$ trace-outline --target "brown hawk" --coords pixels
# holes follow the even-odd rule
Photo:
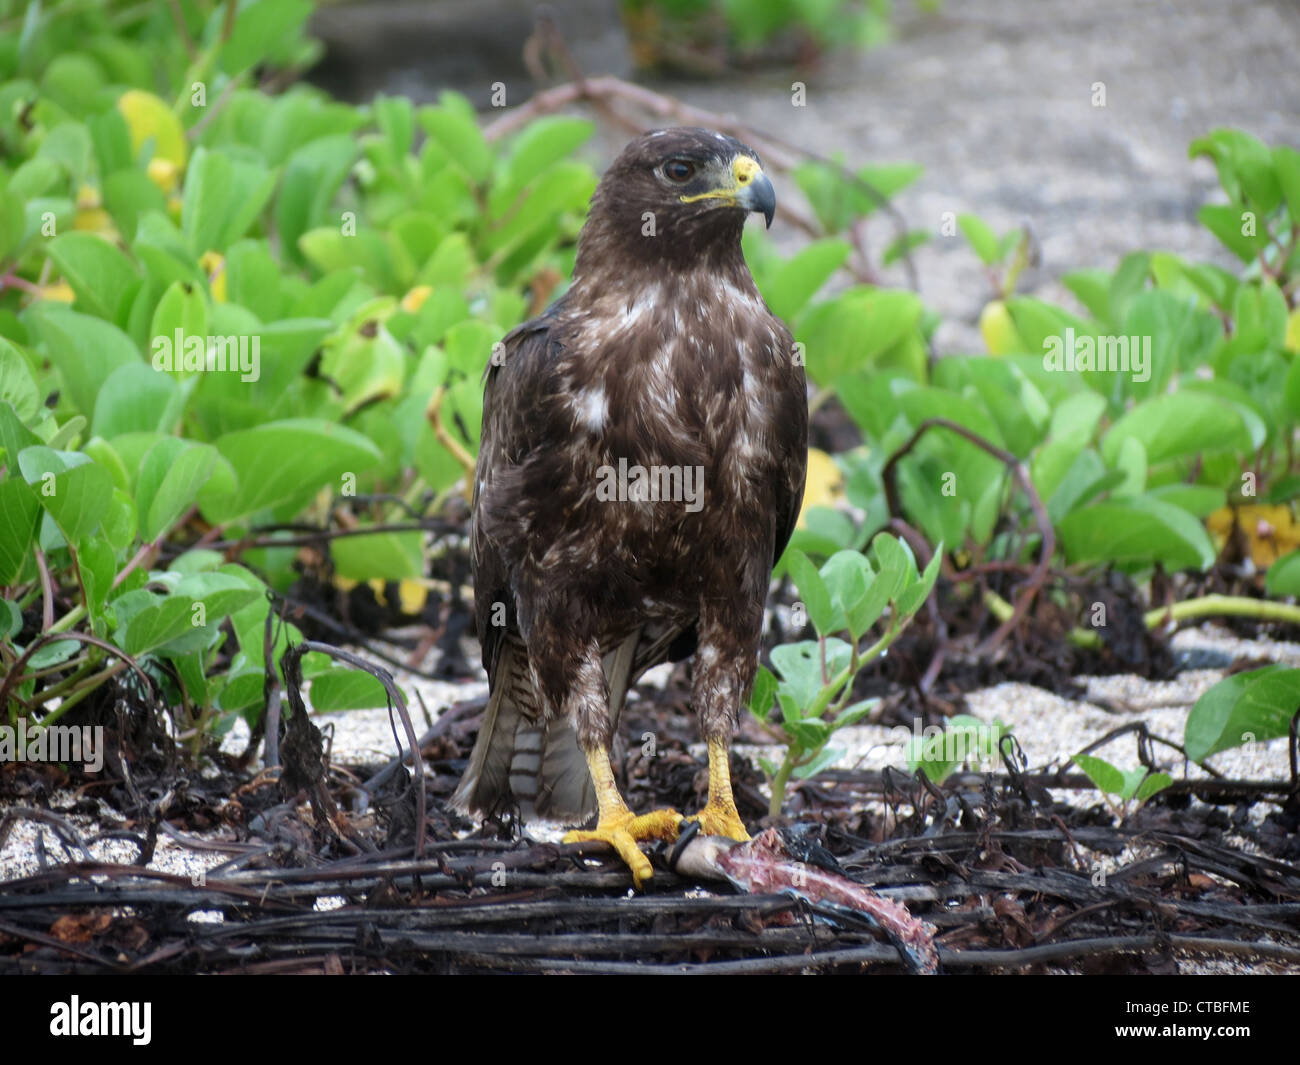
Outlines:
[[[636,841],[676,838],[681,816],[670,809],[635,817],[617,790],[608,752],[628,687],[650,666],[695,654],[691,696],[709,754],[709,798],[697,818],[707,833],[748,839],[731,794],[728,745],[755,674],[770,571],[794,529],[804,489],[808,417],[804,369],[788,330],[761,298],[741,252],[741,235],[748,212],[775,213],[774,191],[753,150],[729,136],[698,128],[674,128],[652,132],[631,142],[602,176],[581,234],[572,286],[547,312],[509,332],[487,371],[471,530],[477,624],[491,691],[484,723],[454,801],[462,810],[487,813],[516,803],[523,811],[574,823],[598,812],[597,828],[565,837],[609,841],[631,868],[638,887],[652,872]]]

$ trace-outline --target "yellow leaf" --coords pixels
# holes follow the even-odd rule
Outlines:
[[[1300,528],[1287,505],[1262,505],[1250,504],[1237,507],[1223,507],[1206,517],[1206,525],[1218,548],[1222,548],[1234,527],[1240,528],[1248,543],[1251,557],[1257,570],[1266,570],[1279,558],[1300,548]]]
[[[398,594],[400,609],[403,615],[412,616],[418,616],[423,610],[426,604],[428,596],[428,590],[422,581],[411,579],[403,579],[398,582]]]
[[[1001,356],[1025,350],[1007,305],[1002,300],[993,300],[986,305],[980,316],[979,327],[989,353],[996,356]]]
[[[432,292],[432,287],[428,285],[418,285],[409,290],[402,299],[400,305],[402,310],[411,313],[417,313],[425,301]]]
[[[126,92],[119,98],[117,106],[126,121],[130,135],[133,152],[138,155],[147,141],[153,140],[152,159],[168,161],[178,170],[183,169],[187,160],[188,149],[184,130],[179,120],[163,100],[151,93],[133,89]]]
[[[43,300],[71,303],[75,301],[75,293],[69,284],[65,281],[60,281],[49,285],[43,286],[38,289],[39,294],[38,299]]]
[[[809,447],[808,452],[807,474],[803,501],[797,525],[804,528],[807,510],[813,506],[832,506],[844,496],[844,480],[843,475],[831,456],[821,450]]]
[[[200,266],[209,279],[210,290],[214,301],[220,303],[225,303],[228,299],[226,268],[224,257],[219,253],[211,250],[204,253],[199,260]]]
[[[180,167],[170,159],[156,157],[150,160],[147,169],[148,178],[165,194],[173,193],[179,184]]]
[[[116,231],[110,215],[102,208],[79,208],[74,219],[74,230],[103,234],[112,238],[116,238]]]
[[[1300,354],[1300,306],[1296,310],[1292,311],[1287,320],[1284,345],[1287,349]]]

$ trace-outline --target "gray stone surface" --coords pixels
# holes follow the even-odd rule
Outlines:
[[[1300,144],[1300,9],[1295,0],[1033,0],[950,0],[938,16],[916,15],[900,4],[900,40],[872,52],[837,57],[820,76],[808,77],[807,107],[791,108],[789,72],[761,83],[661,86],[697,106],[735,113],[741,120],[823,154],[841,150],[850,165],[898,161],[920,162],[926,174],[896,201],[912,227],[938,230],[943,211],[974,211],[1000,231],[1029,221],[1042,247],[1042,264],[1022,277],[1021,291],[1075,304],[1056,278],[1081,267],[1112,268],[1125,253],[1143,247],[1232,265],[1235,261],[1194,217],[1218,190],[1212,163],[1187,158],[1188,143],[1217,126],[1241,127],[1270,143]],[[941,351],[984,349],[974,325],[992,291],[987,277],[962,237],[937,238],[914,253],[924,297],[946,320],[936,340]],[[871,230],[879,247],[890,239],[889,227],[877,222]],[[1105,84],[1106,107],[1092,106],[1093,84]],[[901,271],[887,276],[901,285]]]

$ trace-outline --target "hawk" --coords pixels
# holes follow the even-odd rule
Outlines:
[[[743,257],[740,238],[748,212],[761,212],[770,227],[776,198],[755,152],[731,137],[696,127],[649,132],[629,144],[601,177],[580,236],[572,286],[545,313],[508,333],[487,370],[471,529],[476,621],[491,690],[484,722],[453,803],[465,812],[493,813],[507,806],[572,824],[598,814],[597,827],[564,839],[608,841],[630,867],[638,889],[653,872],[637,841],[676,838],[682,816],[670,809],[634,816],[618,791],[610,761],[611,742],[628,687],[648,668],[694,654],[691,698],[709,754],[709,794],[696,818],[708,834],[749,839],[733,800],[728,747],[756,672],[764,608],[773,565],[791,537],[804,491],[808,419],[805,374],[789,331],[762,300]]]

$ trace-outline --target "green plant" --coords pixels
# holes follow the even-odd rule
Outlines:
[[[589,121],[556,117],[537,120],[503,146],[487,141],[468,102],[449,94],[431,108],[382,97],[368,107],[344,106],[303,85],[277,95],[250,86],[250,72],[294,67],[314,50],[298,33],[310,7],[301,0],[258,0],[252,4],[88,5],[70,1],[31,8],[20,33],[0,41],[0,365],[0,655],[5,713],[55,720],[118,678],[154,684],[198,749],[238,713],[257,720],[284,647],[302,633],[275,617],[268,595],[283,595],[298,578],[302,525],[330,527],[341,515],[347,535],[330,541],[329,566],[340,579],[425,585],[429,547],[411,512],[436,511],[461,483],[478,438],[481,375],[497,339],[558,291],[571,270],[574,242],[596,175],[572,155],[593,132]],[[308,654],[303,664],[316,709],[385,705],[381,685]]]
[[[787,554],[788,568],[818,639],[779,646],[772,653],[772,662],[780,677],[760,666],[749,703],[752,712],[787,746],[781,764],[760,760],[771,787],[770,813],[780,814],[789,778],[805,779],[816,774],[843,752],[827,747],[835,731],[862,719],[876,703],[875,699],[850,703],[855,679],[862,670],[887,651],[926,600],[937,576],[939,553],[919,575],[911,551],[899,540],[883,532],[873,540],[869,557],[857,551],[839,551],[818,570],[800,551]],[[887,611],[883,630],[873,641],[865,642]]]
[[[1131,770],[1121,770],[1105,760],[1095,756],[1079,753],[1071,759],[1079,766],[1098,789],[1107,795],[1113,796],[1126,805],[1133,800],[1141,803],[1168,787],[1173,779],[1166,773],[1149,771],[1146,767],[1139,766]]]
[[[1300,710],[1300,670],[1272,665],[1235,674],[1217,683],[1199,698],[1189,714],[1185,730],[1184,746],[1189,758],[1202,764],[1214,753],[1251,742],[1263,742],[1288,735],[1292,719]]]
[[[905,754],[906,763],[910,771],[921,770],[935,785],[942,784],[954,771],[971,762],[996,763],[1002,756],[1001,739],[1012,734],[1005,724],[997,720],[990,725],[970,715],[960,714],[948,719],[943,729],[927,730],[923,733],[909,737]]]

